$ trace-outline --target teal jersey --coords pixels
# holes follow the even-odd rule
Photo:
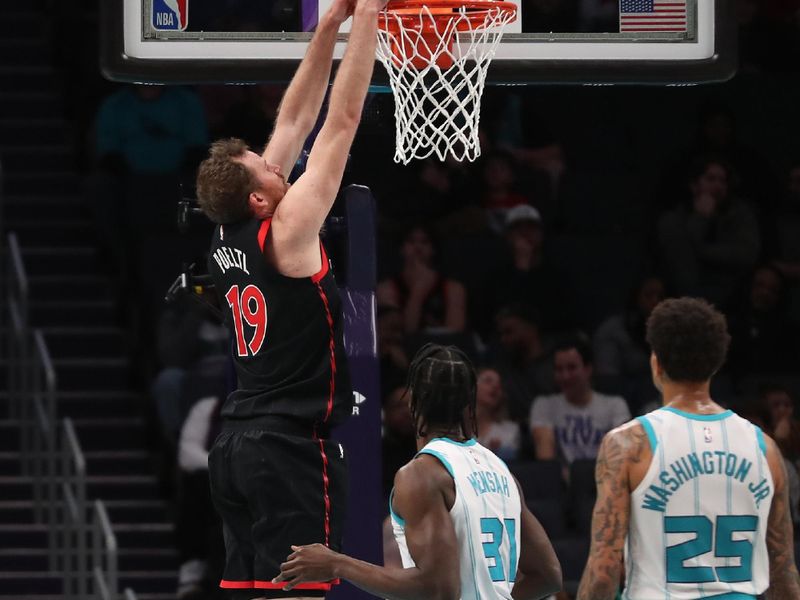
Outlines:
[[[632,493],[629,532],[625,545],[626,579],[625,600],[696,600],[706,598],[722,600],[746,600],[764,592],[770,583],[766,540],[767,523],[774,491],[771,473],[767,463],[765,441],[760,429],[731,411],[713,415],[690,414],[667,407],[638,418],[648,435],[653,453],[653,459],[643,480]]]
[[[456,493],[455,502],[450,512],[459,546],[459,560],[462,600],[479,600],[512,599],[511,590],[516,579],[520,542],[520,528],[521,506],[519,492],[514,479],[504,462],[474,439],[461,443],[444,438],[437,438],[428,443],[419,453],[435,456],[453,477]],[[392,511],[393,528],[405,569],[415,565],[406,542],[404,521]]]

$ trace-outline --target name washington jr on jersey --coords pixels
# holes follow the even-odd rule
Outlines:
[[[642,508],[660,512],[664,512],[671,496],[686,482],[702,475],[723,474],[745,485],[753,463],[745,458],[739,458],[736,454],[723,451],[705,451],[703,452],[692,452],[668,465],[670,470],[663,470],[658,476],[658,480],[662,485],[651,485],[643,498]],[[770,487],[766,478],[762,478],[757,484],[755,479],[750,478],[750,482],[746,485],[755,498],[756,506],[760,505],[761,501],[770,496]]]
[[[214,252],[213,257],[224,274],[229,268],[236,267],[240,269],[249,275],[251,275],[247,268],[246,254],[237,248],[232,248],[225,246],[221,246]]]

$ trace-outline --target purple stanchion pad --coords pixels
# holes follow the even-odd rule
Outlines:
[[[344,552],[359,559],[382,565],[382,518],[384,514],[381,485],[381,406],[375,320],[375,281],[376,277],[375,246],[375,212],[374,201],[367,187],[351,186],[345,191],[348,260],[346,288],[341,289],[345,325],[344,340],[351,373],[354,396],[353,416],[333,432],[335,438],[343,443],[348,457],[350,484],[350,497],[344,535]],[[366,600],[376,598],[345,582],[331,590],[327,597],[334,600]]]

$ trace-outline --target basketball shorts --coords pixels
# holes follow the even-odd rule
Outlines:
[[[302,596],[321,597],[337,582],[317,582],[301,584],[288,593],[281,590],[281,584],[271,584],[291,551],[291,546],[321,543],[340,552],[348,492],[347,470],[343,447],[335,441],[315,438],[311,433],[272,423],[268,430],[258,429],[259,425],[250,422],[232,424],[228,421],[209,452],[209,471],[212,499],[222,520],[226,552],[226,563],[220,587],[230,590],[232,598],[277,598]]]

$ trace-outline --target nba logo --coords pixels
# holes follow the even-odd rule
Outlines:
[[[152,27],[158,31],[185,31],[188,21],[188,4],[189,0],[153,0],[152,9]]]

